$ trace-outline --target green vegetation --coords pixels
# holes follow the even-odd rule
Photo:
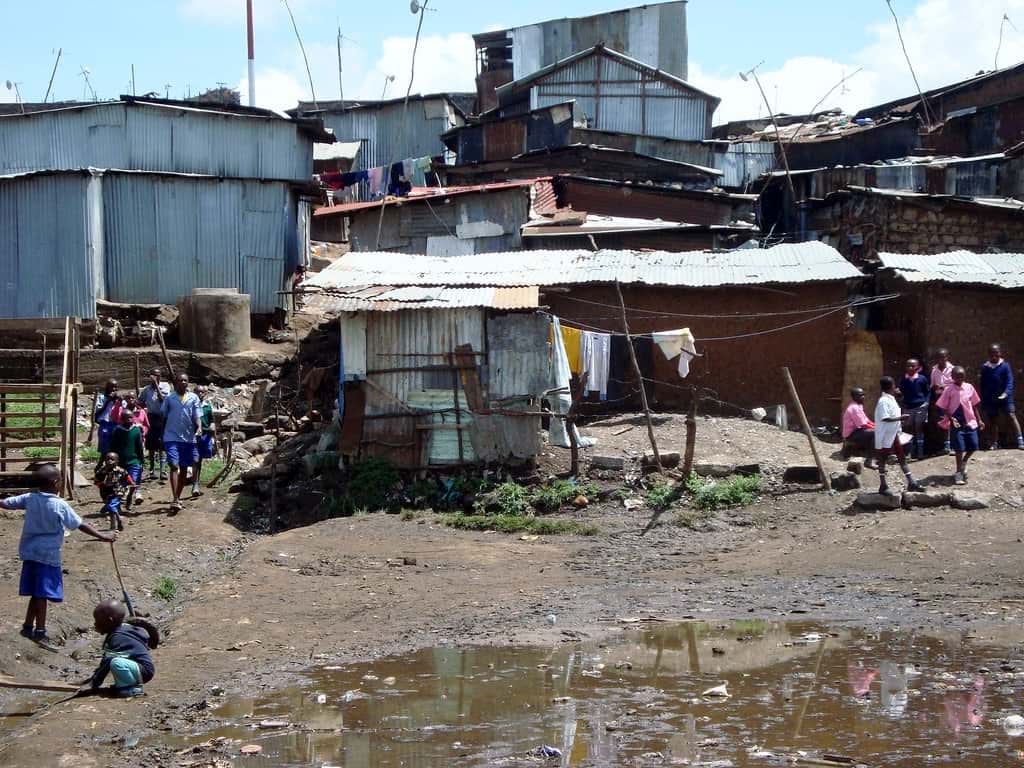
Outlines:
[[[6,396],[5,409],[5,426],[9,428],[26,428],[39,427],[42,422],[38,414],[46,412],[45,426],[52,427],[54,431],[41,434],[34,432],[9,432],[9,438],[17,440],[27,440],[53,437],[58,434],[59,409],[55,400],[44,403],[34,402],[23,402],[26,398],[39,396],[20,394],[10,394]],[[30,416],[13,416],[9,414],[34,414]]]
[[[170,577],[164,576],[159,579],[153,590],[153,594],[167,601],[172,600],[176,595],[178,586],[176,581]]]
[[[387,511],[396,509],[398,505],[396,490],[401,486],[401,479],[397,470],[392,463],[385,459],[377,457],[372,457],[355,464],[351,469],[344,495],[337,497],[329,497],[326,505],[331,517],[340,516],[351,516],[359,510],[372,511]]]
[[[461,530],[490,531],[491,530],[503,533],[525,533],[537,535],[573,534],[589,536],[596,535],[601,531],[595,526],[571,521],[539,518],[531,515],[502,514],[490,515],[481,514],[473,515],[455,514],[442,515],[441,520],[444,525]]]
[[[533,511],[530,502],[530,496],[526,488],[512,481],[508,481],[499,485],[483,499],[476,501],[474,505],[475,510],[481,515],[485,514],[488,508],[492,507],[496,509],[498,515],[513,517],[533,515]]]
[[[702,530],[707,522],[713,517],[713,513],[709,510],[687,508],[677,512],[674,517],[673,522],[674,525],[696,531]]]
[[[224,465],[223,459],[215,458],[203,460],[202,470],[200,477],[200,481],[201,485],[206,486],[223,471]]]
[[[692,473],[686,484],[687,491],[691,494],[694,507],[701,510],[713,510],[747,505],[754,501],[761,487],[761,475],[739,476],[717,481],[703,479]]]
[[[565,504],[570,503],[581,495],[589,499],[597,496],[597,487],[591,484],[577,484],[565,479],[555,479],[537,488],[530,497],[531,504],[542,513],[551,513],[556,512]]]
[[[91,445],[84,445],[79,450],[79,457],[81,461],[87,463],[91,462],[95,463],[100,460],[101,456],[97,448]]]
[[[22,453],[27,458],[39,459],[50,458],[59,458],[59,446],[34,446],[23,449]]]
[[[664,481],[657,481],[650,486],[645,496],[645,502],[648,507],[657,511],[663,511],[669,509],[680,496],[680,487]]]

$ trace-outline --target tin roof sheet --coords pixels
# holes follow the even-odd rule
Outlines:
[[[386,252],[362,252],[346,254],[329,267],[308,281],[307,285],[335,291],[371,285],[536,286],[614,282],[693,287],[713,287],[730,285],[785,284],[843,280],[860,277],[861,273],[832,247],[820,242],[784,244],[765,249],[753,248],[722,252],[702,251],[682,252],[608,250],[538,250],[442,257]]]
[[[1024,253],[992,253],[980,254],[961,250],[934,255],[879,253],[879,257],[884,267],[894,270],[898,276],[909,282],[925,283],[932,282],[984,285],[1005,288],[1024,288]]]
[[[442,187],[414,187],[406,197],[391,197],[381,200],[347,203],[330,206],[323,206],[316,209],[313,214],[314,217],[345,215],[379,208],[383,205],[398,206],[442,199],[449,197],[480,193],[485,193],[518,188],[529,188],[542,181],[552,182],[550,176],[536,179],[515,180],[503,182],[496,182],[474,185],[461,185]]]
[[[306,309],[318,312],[331,313],[355,312],[359,311],[392,312],[404,309],[443,309],[466,308],[517,309],[532,309],[539,306],[539,288],[535,286],[466,288],[466,287],[435,286],[406,286],[402,287],[380,286],[373,288],[355,287],[351,290],[332,290],[314,294],[305,301]],[[306,288],[315,288],[314,279],[306,282]]]

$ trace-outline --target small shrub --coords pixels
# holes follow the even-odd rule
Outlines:
[[[46,458],[59,458],[59,448],[56,446],[33,446],[23,449],[23,455],[27,458],[39,459]]]
[[[432,507],[438,501],[439,495],[439,486],[436,480],[428,477],[429,478],[418,480],[413,483],[406,494],[407,500],[411,505],[417,508],[421,508]]]
[[[711,519],[712,515],[711,510],[695,509],[690,508],[677,511],[673,521],[674,525],[692,530],[702,530],[707,522]]]
[[[533,506],[543,513],[550,513],[557,512],[563,505],[571,502],[577,497],[581,495],[589,498],[597,495],[597,487],[591,484],[577,484],[567,479],[556,479],[537,488],[531,496],[530,501]]]
[[[347,514],[351,515],[357,510],[370,510],[375,511],[393,509],[397,506],[394,491],[400,480],[398,472],[392,463],[380,457],[371,457],[354,465],[342,499],[348,510]]]
[[[475,510],[481,514],[486,514],[489,508],[495,509],[497,515],[514,516],[528,516],[532,514],[532,508],[530,504],[530,496],[526,488],[512,481],[508,481],[499,485],[484,498],[474,503]]]
[[[645,502],[647,506],[657,511],[663,511],[668,509],[673,505],[680,495],[679,487],[671,485],[663,481],[657,481],[650,487],[645,495]]]
[[[153,590],[153,594],[167,601],[173,600],[177,592],[177,583],[173,578],[164,576],[159,579]]]
[[[399,518],[403,521],[412,521],[417,519],[421,517],[422,513],[418,510],[412,509],[404,509],[399,513]]]
[[[754,501],[761,487],[761,475],[739,476],[719,481],[706,481],[692,473],[686,484],[687,490],[692,495],[692,503],[696,508],[706,510],[713,510],[747,505]]]
[[[200,483],[205,486],[215,478],[223,471],[224,465],[223,460],[216,458],[211,458],[203,461],[203,464],[200,479]]]
[[[82,462],[97,462],[100,460],[101,456],[97,448],[91,445],[87,445],[79,448],[79,457]]]
[[[596,526],[578,523],[574,521],[544,519],[531,516],[498,514],[492,515],[483,514],[477,515],[467,515],[455,513],[441,516],[441,522],[445,525],[456,529],[480,531],[492,530],[504,533],[517,533],[521,532],[539,535],[572,534],[591,536],[600,532]]]

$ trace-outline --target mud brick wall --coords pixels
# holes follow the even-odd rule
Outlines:
[[[930,363],[937,349],[944,347],[949,348],[953,362],[966,368],[969,381],[976,381],[979,368],[987,358],[988,347],[992,342],[1001,343],[1006,359],[1012,364],[1018,382],[1016,396],[1018,408],[1024,407],[1024,378],[1021,373],[1024,362],[1024,291],[1016,291],[938,284],[911,284],[896,278],[886,278],[883,282],[886,291],[893,290],[904,294],[904,299],[886,304],[886,324],[899,327],[907,332],[912,354],[926,356]],[[887,372],[895,374],[901,371],[898,367]]]
[[[849,317],[844,310],[789,330],[734,340],[710,341],[700,340],[769,330],[811,317],[817,313],[738,318],[663,317],[652,312],[704,315],[756,314],[835,305],[847,301],[848,289],[844,283],[815,283],[800,285],[734,287],[715,289],[627,286],[622,287],[631,333],[643,333],[689,327],[698,339],[697,348],[704,356],[693,361],[688,379],[679,379],[675,361],[669,361],[655,348],[653,378],[682,388],[660,385],[654,388],[656,403],[661,408],[680,408],[688,402],[690,385],[712,389],[721,400],[746,408],[784,403],[794,413],[780,367],[789,366],[811,423],[839,422],[845,360],[845,333]],[[618,333],[623,331],[615,286],[582,284],[562,292],[545,292],[543,302],[560,318]]]
[[[817,238],[832,244],[847,258],[859,265],[876,262],[878,251],[901,253],[939,253],[962,249],[980,251],[993,247],[1008,251],[1024,251],[1024,214],[973,205],[947,204],[927,201],[910,203],[891,197],[852,195],[811,214],[811,228],[819,233]]]

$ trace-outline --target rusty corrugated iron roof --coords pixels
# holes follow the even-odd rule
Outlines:
[[[551,177],[541,177],[536,179],[519,180],[472,185],[463,185],[443,187],[415,187],[407,196],[366,202],[359,202],[320,207],[314,211],[313,217],[321,217],[349,214],[379,208],[383,205],[397,205],[410,204],[475,193],[484,193],[509,189],[530,187],[545,180],[550,186]]]
[[[472,288],[443,286],[370,286],[349,290],[326,290],[309,296],[305,302],[305,310],[332,314],[358,311],[391,312],[407,309],[430,309],[483,308],[513,310],[518,309],[533,309],[539,307],[539,288],[535,286],[493,287]],[[312,280],[305,287],[315,287]]]

